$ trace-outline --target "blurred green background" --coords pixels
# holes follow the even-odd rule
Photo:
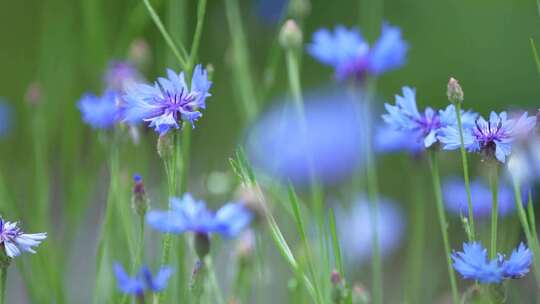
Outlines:
[[[60,244],[72,238],[93,236],[80,232],[78,223],[88,214],[96,216],[102,207],[87,197],[103,198],[108,185],[97,177],[106,175],[105,151],[96,135],[82,123],[76,102],[85,91],[100,93],[103,88],[102,74],[109,60],[126,58],[130,44],[140,37],[149,45],[150,59],[144,76],[151,80],[164,73],[166,67],[178,67],[140,1],[128,0],[63,0],[19,1],[0,0],[0,95],[15,107],[14,127],[7,137],[1,139],[0,168],[5,187],[0,207],[3,215],[21,218],[29,229],[40,229],[42,225],[24,220],[32,217],[43,201],[49,202],[53,210],[46,211],[52,221],[51,244]],[[429,106],[439,107],[447,104],[446,84],[450,76],[457,77],[464,88],[466,107],[484,114],[491,110],[499,111],[517,106],[536,111],[538,107],[539,79],[531,49],[530,38],[540,38],[540,18],[535,0],[445,1],[413,0],[394,0],[383,3],[383,19],[402,28],[404,37],[411,44],[406,67],[380,78],[378,96],[389,102],[404,84],[416,87],[419,107]],[[229,170],[228,160],[244,134],[244,126],[232,75],[231,38],[225,14],[224,0],[209,0],[198,62],[214,65],[212,97],[208,101],[208,107],[192,135],[192,147],[190,188],[203,189],[208,172]],[[258,14],[259,1],[240,1],[249,50],[250,67],[255,85],[266,82],[265,70],[272,58],[277,60],[275,81],[265,93],[257,91],[259,108],[264,108],[287,90],[287,78],[283,61],[275,46],[279,23],[266,20]],[[340,24],[351,26],[361,22],[361,1],[335,1],[311,0],[311,13],[305,18],[304,37],[308,42],[314,29]],[[141,171],[158,188],[161,165],[154,151],[155,135],[147,129],[139,146],[127,144],[123,156],[128,168],[124,182],[129,188],[129,175]],[[174,36],[189,43],[195,26],[197,2],[193,0],[177,1],[152,1]],[[383,194],[406,201],[412,196],[401,186],[406,177],[398,173],[407,168],[423,179],[425,166],[405,164],[399,156],[386,158],[380,180]],[[333,83],[332,71],[305,55],[302,70],[302,83],[306,90]],[[40,105],[30,105],[24,97],[31,82],[41,86]],[[406,277],[391,275],[404,269],[398,260],[386,267],[388,280],[394,282]],[[455,160],[449,157],[442,166],[458,174]],[[427,232],[437,231],[436,222],[431,219],[432,209],[428,213]],[[438,240],[425,246],[436,255],[441,246]],[[80,293],[83,299],[92,291],[79,287],[75,293]],[[445,278],[442,265],[431,276]],[[459,221],[453,219],[452,228],[459,230]],[[402,292],[396,291],[391,299],[398,299]],[[51,180],[49,186],[39,183],[45,179]],[[459,244],[461,238],[455,237],[453,243]],[[80,272],[73,277],[85,277]],[[83,278],[81,282],[94,282]]]

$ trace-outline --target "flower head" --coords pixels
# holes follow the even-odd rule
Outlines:
[[[142,266],[141,268],[135,277],[130,277],[125,271],[121,264],[117,263],[113,263],[113,269],[116,277],[118,289],[123,293],[139,296],[144,295],[145,291],[155,292],[159,292],[166,288],[168,280],[172,273],[171,267],[162,267],[154,277],[147,266]]]
[[[124,92],[130,86],[143,81],[143,77],[134,65],[128,61],[124,61],[114,60],[110,61],[106,70],[104,77],[105,84],[108,89],[113,90],[119,92]]]
[[[478,118],[473,126],[463,126],[464,146],[470,152],[480,152],[489,157],[494,158],[503,163],[506,161],[506,157],[509,156],[512,150],[512,143],[517,139],[529,133],[534,127],[536,123],[536,116],[528,116],[526,112],[521,115],[518,119],[508,119],[506,112],[497,113],[491,112],[489,120],[485,120],[482,116]],[[442,129],[439,138],[443,144],[443,148],[447,150],[451,150],[459,148],[461,144],[457,125],[451,125]]]
[[[376,75],[380,75],[386,72],[400,67],[405,63],[408,46],[406,42],[402,39],[401,30],[397,27],[389,26],[391,25],[383,25],[381,35],[371,47],[357,29],[348,29],[342,26],[337,26],[333,33],[327,29],[321,29],[314,33],[312,42],[307,49],[310,54],[322,63],[329,65],[335,68],[336,72],[336,76],[340,81],[349,78],[361,79],[367,74]]]
[[[514,279],[521,278],[529,272],[532,261],[532,254],[528,248],[522,243],[514,250],[509,258],[505,260],[504,254],[498,254],[498,257],[488,261],[487,251],[479,242],[463,243],[463,252],[456,252],[452,253],[451,257],[454,263],[454,268],[462,275],[464,279],[477,280],[482,283],[490,284],[494,283],[498,284],[507,279]]]
[[[83,121],[95,129],[106,129],[111,128],[118,122],[120,114],[117,95],[114,91],[110,90],[105,92],[102,96],[98,96],[88,93],[82,96],[78,103],[78,107],[81,112]]]
[[[249,225],[253,217],[252,213],[240,203],[228,203],[221,208],[215,213],[207,209],[206,205],[204,201],[195,201],[191,194],[187,193],[181,199],[177,198],[171,198],[171,211],[150,211],[146,216],[146,221],[154,228],[162,232],[174,233],[179,234],[186,232],[192,232],[204,234],[218,233],[226,237],[235,237],[245,228]]]
[[[364,195],[360,195],[352,205],[350,210],[338,208],[336,214],[337,231],[345,253],[348,259],[357,263],[365,262],[371,258],[372,254],[371,250],[372,246],[373,236],[371,209],[369,202]],[[402,210],[393,202],[386,199],[380,199],[377,219],[379,239],[382,255],[387,256],[398,249],[404,235],[406,223]]]
[[[423,144],[425,148],[431,147],[434,143],[438,142],[439,134],[442,128],[457,125],[457,119],[456,110],[454,105],[449,105],[443,110],[437,111],[430,107],[426,108],[423,113],[418,110],[416,103],[416,94],[414,89],[409,87],[402,87],[403,96],[396,95],[396,100],[395,105],[385,104],[387,114],[382,115],[383,120],[395,130],[404,132],[418,142]],[[464,126],[473,125],[476,113],[462,111],[462,122]]]
[[[465,185],[462,178],[448,178],[443,184],[443,195],[446,209],[457,215],[467,214],[468,210],[468,202]],[[491,191],[487,184],[479,179],[471,181],[470,185],[471,197],[474,218],[481,218],[491,215],[492,205],[492,196]],[[504,183],[499,183],[498,196],[498,211],[500,216],[504,216],[509,214],[514,210],[515,206],[514,192],[511,187]]]
[[[25,234],[18,226],[16,222],[11,222],[5,221],[0,217],[0,244],[2,244],[4,248],[6,255],[11,258],[18,256],[23,252],[35,253],[34,248],[40,244],[47,237],[47,233]]]
[[[212,84],[208,79],[207,72],[198,64],[194,70],[190,88],[187,86],[183,72],[178,74],[171,70],[166,71],[168,78],[160,78],[153,85],[141,84],[130,86],[124,96],[123,117],[126,121],[133,123],[137,123],[141,121],[149,122],[149,126],[154,128],[161,136],[166,133],[171,129],[178,129],[182,126],[184,122],[189,122],[193,127],[195,121],[200,118],[203,114],[198,110],[206,108],[205,102],[206,98],[210,96],[209,90]]]

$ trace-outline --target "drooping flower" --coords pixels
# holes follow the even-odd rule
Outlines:
[[[247,227],[253,218],[253,214],[241,203],[228,203],[222,207],[215,213],[208,209],[204,201],[195,201],[191,194],[187,193],[181,199],[177,198],[170,198],[171,210],[167,211],[149,211],[146,217],[147,223],[155,229],[161,232],[179,234],[187,232],[191,232],[203,234],[218,233],[228,238],[236,237],[243,229]]]
[[[536,123],[536,116],[530,116],[525,112],[517,119],[508,119],[506,112],[497,113],[491,112],[489,120],[485,120],[483,117],[479,117],[475,122],[474,126],[470,127],[463,126],[464,146],[470,152],[482,152],[486,157],[494,158],[503,163],[505,162],[507,157],[511,154],[512,148],[512,143],[518,138],[522,137],[533,129]],[[459,131],[456,125],[452,125],[443,128],[439,137],[444,149],[449,150],[458,149],[461,144],[459,135]]]
[[[343,208],[336,209],[336,217],[337,231],[341,242],[344,249],[343,252],[350,261],[357,263],[361,263],[370,259],[372,255],[371,246],[373,240],[372,217],[370,203],[364,195],[359,195],[349,211]],[[405,233],[406,224],[403,212],[394,202],[383,198],[378,200],[379,208],[379,213],[377,216],[378,234],[381,254],[386,257],[398,249]]]
[[[2,244],[6,255],[11,258],[18,256],[23,252],[36,253],[34,247],[38,246],[43,240],[47,238],[47,233],[43,233],[27,234],[22,231],[18,226],[16,222],[11,222],[5,221],[0,217],[0,244]]]
[[[340,90],[319,89],[305,93],[304,121],[289,99],[278,100],[278,104],[262,115],[261,119],[249,130],[246,139],[246,152],[254,167],[261,172],[260,176],[268,176],[273,179],[290,181],[299,187],[308,185],[313,177],[323,184],[334,184],[353,174],[363,163],[364,148],[363,147],[362,114],[356,102],[347,94]]]
[[[507,279],[515,279],[523,277],[529,272],[532,261],[532,254],[528,248],[522,243],[514,250],[509,258],[505,260],[504,254],[498,254],[497,258],[488,261],[487,250],[479,242],[463,243],[463,252],[456,252],[452,253],[451,257],[454,263],[453,265],[457,272],[461,274],[464,279],[476,280],[481,283],[490,284],[498,284]]]
[[[426,108],[423,113],[419,112],[416,103],[416,94],[415,89],[408,87],[402,87],[403,96],[395,95],[395,105],[385,104],[387,114],[382,115],[383,120],[393,129],[406,133],[411,141],[416,141],[423,144],[425,148],[428,148],[438,141],[439,134],[442,128],[457,125],[457,119],[456,110],[454,105],[449,105],[443,110],[437,111],[430,107]],[[477,114],[472,112],[468,112],[462,111],[462,123],[464,127],[473,125]]]
[[[149,126],[155,129],[161,136],[172,129],[179,129],[186,122],[190,123],[194,128],[194,122],[203,115],[199,110],[206,108],[205,99],[210,96],[209,90],[212,84],[208,79],[207,71],[202,68],[201,65],[197,65],[194,70],[190,88],[188,88],[183,72],[177,74],[171,70],[167,70],[167,74],[168,78],[158,78],[154,85],[142,84],[137,84],[129,87],[126,94],[123,98],[125,103],[123,106],[123,119],[132,123],[138,123],[142,121],[149,122]]]
[[[442,190],[446,209],[457,215],[464,215],[468,214],[468,203],[465,184],[462,178],[448,178],[443,184]],[[491,191],[487,184],[479,179],[471,181],[470,185],[471,197],[473,212],[475,218],[484,218],[491,215],[492,201],[492,196]],[[513,189],[503,182],[500,182],[498,192],[498,212],[501,217],[509,214],[515,210],[515,199]]]
[[[120,111],[119,108],[118,95],[114,91],[110,90],[105,92],[102,96],[97,96],[88,92],[82,96],[78,103],[78,107],[82,115],[82,118],[85,123],[96,129],[106,129],[114,127],[119,120]]]
[[[138,296],[143,296],[147,292],[152,292],[156,293],[161,291],[166,288],[168,280],[172,273],[172,269],[169,267],[163,267],[153,276],[148,266],[142,266],[138,273],[134,277],[130,277],[125,271],[121,264],[114,262],[113,267],[114,273],[116,277],[118,289],[123,293]]]
[[[104,77],[104,81],[106,86],[109,90],[113,90],[119,92],[124,92],[130,86],[134,85],[143,81],[144,79],[138,70],[131,62],[127,61],[114,60],[110,61],[105,72]]]
[[[336,72],[336,76],[338,80],[344,80],[349,78],[360,79],[364,78],[367,74],[377,76],[391,70],[399,68],[405,63],[408,46],[406,42],[402,39],[400,28],[385,24],[383,25],[381,35],[371,47],[357,29],[348,29],[342,26],[337,26],[333,32],[327,29],[321,29],[314,33],[313,37],[313,41],[307,48],[308,52],[319,61],[334,68]]]

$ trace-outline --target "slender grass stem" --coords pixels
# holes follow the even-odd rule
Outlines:
[[[199,0],[197,12],[197,21],[194,35],[192,43],[191,48],[190,54],[188,62],[188,75],[191,74],[191,69],[194,67],[197,56],[202,35],[203,28],[206,9],[207,0]]]
[[[467,195],[468,211],[468,221],[470,230],[469,241],[474,241],[476,237],[475,230],[473,209],[471,196],[470,183],[467,154],[465,149],[463,132],[462,121],[461,108],[461,104],[459,101],[456,105],[456,113],[458,125],[459,134],[460,138],[460,148],[462,163],[465,186]]]
[[[433,188],[435,194],[437,211],[443,240],[444,249],[448,270],[453,302],[455,304],[459,303],[459,297],[455,275],[454,270],[452,266],[451,253],[448,234],[448,226],[444,209],[443,201],[442,197],[438,161],[436,151],[431,150],[427,153],[429,153],[429,158],[431,173],[432,174]]]
[[[491,231],[490,236],[491,234],[490,255],[491,259],[495,258],[497,254],[497,237],[498,215],[498,163],[493,163],[490,174],[490,184],[492,199],[491,222]]]
[[[212,258],[207,256],[206,260],[206,264],[208,268],[208,272],[209,276],[210,284],[212,288],[214,295],[215,303],[218,304],[225,304],[225,301],[220,287],[217,278],[214,267]]]
[[[1,267],[0,270],[0,304],[4,304],[7,303],[6,300],[6,287],[7,277],[8,267]]]
[[[180,44],[177,46],[165,28],[160,18],[148,0],[143,0],[144,3],[150,15],[158,29],[161,33],[167,44],[173,53],[176,58],[180,63],[183,69],[185,69],[188,63],[188,54],[182,44]]]

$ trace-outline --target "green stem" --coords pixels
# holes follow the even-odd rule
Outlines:
[[[145,225],[145,219],[144,215],[143,215],[139,217],[139,229],[140,227],[138,245],[137,253],[135,257],[134,264],[136,268],[140,267],[144,257],[144,245]]]
[[[490,185],[492,197],[491,223],[491,238],[490,255],[491,259],[496,258],[497,252],[497,237],[498,215],[498,163],[494,163],[490,175]]]
[[[206,265],[208,266],[208,271],[210,283],[214,292],[214,298],[216,303],[219,304],[225,304],[224,298],[216,276],[215,271],[211,257],[207,257]]]
[[[4,304],[7,303],[6,300],[6,287],[7,277],[8,267],[1,267],[0,270],[0,304]]]
[[[437,158],[436,151],[431,150],[427,153],[429,153],[429,158],[432,177],[434,191],[436,200],[436,204],[443,242],[444,246],[444,250],[446,258],[452,294],[453,303],[455,304],[459,303],[459,297],[455,275],[453,267],[452,268],[451,252],[447,230],[448,226],[444,209],[443,201],[442,197],[439,171],[438,162]]]
[[[158,29],[161,33],[166,42],[176,58],[180,63],[183,69],[185,69],[188,63],[186,58],[188,57],[187,52],[181,43],[177,48],[176,44],[172,39],[162,22],[160,18],[157,14],[148,0],[143,0],[144,3],[150,15]]]
[[[191,74],[191,70],[194,66],[198,51],[202,34],[202,31],[204,23],[204,19],[206,10],[206,6],[207,0],[199,0],[197,14],[197,22],[193,40],[190,53],[188,64],[188,70],[187,68],[188,75]]]
[[[463,173],[466,191],[467,195],[468,211],[468,216],[469,226],[470,230],[469,241],[475,241],[475,233],[474,216],[471,196],[470,183],[468,164],[467,154],[465,149],[463,131],[462,126],[461,103],[458,102],[456,105],[456,112],[458,124],[458,128],[460,137],[460,149],[462,161]]]

